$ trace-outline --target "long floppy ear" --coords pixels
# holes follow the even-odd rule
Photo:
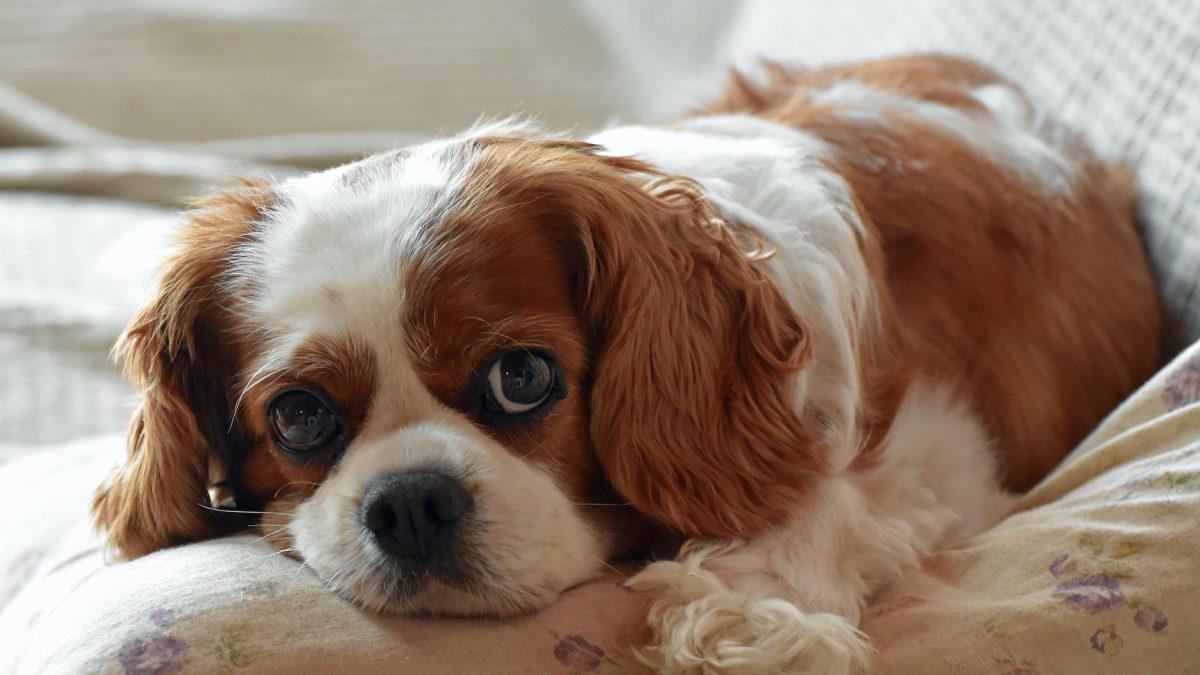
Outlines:
[[[615,207],[595,214],[588,226],[591,273],[584,314],[595,335],[597,354],[590,397],[592,438],[610,481],[635,507],[664,524],[691,536],[748,536],[785,517],[815,475],[828,471],[824,459],[812,450],[813,439],[795,407],[795,377],[812,356],[806,327],[765,271],[770,252],[750,231],[722,218],[693,181],[675,176],[646,177],[644,168],[623,159],[605,159],[638,187],[606,197]]]
[[[142,400],[130,424],[127,458],[96,492],[93,509],[96,525],[107,532],[109,548],[122,557],[134,558],[174,544],[211,537],[227,529],[227,523],[210,507],[209,486],[243,444],[238,428],[231,424],[228,390],[238,359],[238,332],[223,285],[231,254],[251,233],[271,195],[265,186],[248,182],[243,189],[224,192],[198,203],[183,228],[177,251],[167,263],[155,298],[132,320],[113,352],[123,360],[125,377],[141,390]]]

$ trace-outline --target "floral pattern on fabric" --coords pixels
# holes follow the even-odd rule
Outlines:
[[[167,675],[178,672],[183,668],[185,655],[189,648],[188,643],[172,635],[148,634],[127,641],[121,648],[117,657],[126,675]]]
[[[1169,624],[1168,620],[1164,612],[1156,607],[1150,606],[1145,606],[1138,610],[1134,617],[1134,621],[1138,628],[1151,633],[1160,634],[1166,630]]]
[[[1003,675],[1040,675],[1035,663],[1029,659],[1018,656],[1007,644],[1010,635],[1007,629],[1003,626],[1001,621],[993,617],[987,620],[984,625],[984,633],[992,640],[1001,653],[992,657],[997,666],[1001,667]]]
[[[605,651],[601,648],[590,643],[580,635],[570,635],[556,643],[554,650],[554,655],[557,661],[574,672],[588,672],[598,669],[603,662]]]
[[[1164,402],[1168,409],[1173,411],[1200,401],[1200,357],[1194,357],[1175,370],[1168,378],[1162,394]]]
[[[173,610],[165,608],[160,608],[152,611],[148,617],[150,621],[160,626],[168,626],[175,618],[175,613]]]
[[[1053,591],[1053,597],[1062,599],[1070,609],[1084,611],[1094,614],[1125,605],[1126,599],[1122,592],[1120,582],[1111,576],[1101,574],[1071,579],[1061,582]]]
[[[249,624],[245,622],[226,624],[221,627],[220,634],[214,645],[214,651],[218,659],[239,667],[245,667],[251,663],[249,643],[251,633]]]
[[[1092,649],[1102,654],[1112,657],[1118,656],[1124,644],[1123,640],[1117,633],[1114,625],[1110,624],[1106,628],[1102,628],[1094,632],[1091,637],[1090,642]]]
[[[1056,556],[1046,568],[1055,582],[1050,594],[1071,610],[1085,614],[1113,616],[1113,612],[1124,609],[1134,611],[1129,617],[1135,628],[1152,635],[1164,635],[1169,625],[1168,617],[1163,610],[1139,597],[1127,594],[1124,583],[1135,579],[1138,561],[1149,548],[1143,541],[1123,534],[1085,532],[1076,537],[1072,549]],[[1200,472],[1184,470],[1148,471],[1122,484],[1112,499],[1117,503],[1153,496],[1178,495],[1200,489]],[[1128,636],[1121,636],[1123,618],[1094,628],[1087,639],[1091,651],[1110,657],[1117,657],[1125,647]],[[1178,459],[1190,458],[1195,452],[1189,450],[1175,453]]]

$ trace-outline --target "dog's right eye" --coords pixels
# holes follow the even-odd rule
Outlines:
[[[301,389],[293,389],[285,392],[274,398],[268,406],[268,414],[275,443],[286,452],[300,456],[311,455],[327,448],[334,443],[340,442],[342,435],[342,426],[340,418],[330,405],[315,393]]]
[[[468,395],[475,414],[484,423],[494,426],[518,426],[530,423],[544,416],[558,400],[563,399],[568,394],[563,370],[550,354],[540,350],[514,349],[499,353],[486,362],[476,374],[473,385]]]

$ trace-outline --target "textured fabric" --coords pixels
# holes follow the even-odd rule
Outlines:
[[[2,505],[27,508],[31,497],[44,506],[51,496],[69,506],[70,519],[57,507],[53,536],[38,528],[22,528],[24,545],[0,551],[0,671],[6,673],[121,673],[141,675],[226,672],[267,673],[330,672],[361,673],[638,673],[628,646],[645,640],[640,599],[620,587],[615,576],[593,581],[566,594],[561,602],[536,615],[504,621],[382,618],[362,613],[321,586],[311,572],[252,536],[239,536],[162,551],[129,564],[105,566],[82,515],[89,487],[121,447],[120,438],[108,437],[25,458],[0,468],[0,484],[37,482],[38,492],[20,503],[0,495]],[[6,606],[14,576],[37,579]],[[16,519],[7,508],[0,519]]]
[[[1109,0],[916,0],[904,3],[850,0],[835,3],[542,0],[497,3],[342,0],[252,0],[230,4],[161,0],[13,0],[0,4],[0,189],[114,197],[172,205],[239,175],[283,177],[299,168],[322,167],[468,125],[479,116],[524,111],[540,115],[549,127],[584,132],[614,120],[667,119],[717,90],[726,63],[750,67],[761,56],[794,63],[819,63],[930,48],[968,54],[995,65],[1112,153],[1131,161],[1143,186],[1142,217],[1172,330],[1172,349],[1200,338],[1200,84],[1200,4],[1194,0],[1154,0],[1138,3]],[[110,202],[52,200],[42,209],[32,199],[0,197],[0,436],[0,443],[53,442],[123,426],[125,413],[104,355],[116,329],[81,319],[49,320],[37,304],[27,271],[38,269],[37,285],[78,290],[105,286],[91,256],[104,249],[101,241],[87,251],[72,239],[91,242],[95,218],[111,220],[123,207]],[[108,254],[140,269],[145,261],[116,246]],[[54,233],[61,247],[46,246],[40,233]]]
[[[418,136],[459,129],[479,117],[520,111],[540,115],[551,127],[590,129],[615,119],[668,118],[713,89],[716,74],[727,61],[746,65],[761,57],[808,64],[931,48],[972,55],[1000,68],[1092,138],[1134,165],[1144,187],[1143,215],[1168,307],[1179,332],[1175,347],[1200,337],[1200,106],[1200,4],[1192,0],[1155,0],[1133,3],[1110,0],[920,0],[902,3],[862,0],[816,4],[769,0],[694,3],[526,0],[496,4],[458,0],[434,3],[313,0],[193,3],[180,0],[65,2],[48,9],[38,0],[16,0],[0,5],[0,80],[12,88],[0,87],[0,147],[65,142],[74,149],[59,158],[59,172],[30,179],[27,154],[0,155],[0,185],[72,190],[61,171],[83,171],[92,158],[73,158],[80,144],[122,144],[120,137],[169,142],[169,150],[323,164]],[[139,198],[175,199],[198,188],[196,183],[121,189]],[[231,173],[210,160],[198,186]],[[225,138],[282,134],[287,137],[211,144]],[[114,186],[92,185],[110,195]]]
[[[122,449],[119,437],[107,437],[29,456],[0,467],[0,523],[7,534],[0,567],[0,672],[207,673],[233,667],[256,673],[324,671],[446,673],[630,672],[630,647],[643,639],[644,605],[609,576],[571,591],[543,613],[508,621],[383,618],[362,614],[324,589],[310,571],[255,538],[245,535],[165,550],[130,563],[105,566],[84,514],[90,488]],[[1200,347],[1198,343],[1128,401],[1021,503],[1022,511],[955,549],[933,555],[924,566],[881,592],[867,612],[863,625],[877,647],[874,672],[890,674],[965,673],[1183,674],[1200,671],[1195,635],[1200,628],[1200,540],[1194,533],[1200,514]],[[30,514],[42,514],[35,528],[25,521]]]
[[[1043,482],[1021,500],[1016,514],[965,544],[929,557],[922,567],[880,594],[865,615],[863,627],[875,640],[877,672],[902,674],[995,672],[1016,675],[1074,672],[1100,675],[1134,673],[1192,673],[1200,671],[1200,654],[1194,638],[1200,619],[1200,544],[1195,528],[1200,518],[1200,342],[1177,359],[1113,414]]]
[[[154,256],[149,251],[178,219],[173,212],[122,201],[26,193],[0,193],[0,229],[3,233],[0,262],[0,462],[28,448],[28,444],[59,442],[91,434],[120,431],[132,410],[134,397],[107,356],[112,344],[141,299]],[[136,246],[144,252],[139,261],[113,254],[114,246],[126,249]]]

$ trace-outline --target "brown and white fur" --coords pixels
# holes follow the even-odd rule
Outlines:
[[[536,610],[617,558],[641,556],[664,537],[686,540],[677,558],[653,563],[629,582],[649,593],[655,641],[641,656],[660,670],[844,673],[867,662],[868,643],[855,627],[868,594],[934,550],[991,526],[1105,414],[1156,368],[1159,320],[1153,284],[1133,220],[1133,187],[1125,170],[1096,158],[1075,135],[1038,113],[1017,88],[982,66],[946,56],[922,55],[813,70],[773,68],[766,84],[737,77],[724,98],[701,113],[667,127],[614,127],[580,142],[504,122],[277,184],[251,183],[200,202],[152,300],[132,323],[117,350],[145,397],[132,425],[128,460],[99,491],[94,510],[114,549],[127,558],[246,527],[237,511],[265,512],[256,525],[342,595],[373,611],[505,616]],[[359,521],[364,493],[380,476],[430,467],[462,481],[475,509],[458,527],[453,573],[396,567]],[[482,363],[510,348],[553,354],[564,373],[562,399],[540,419],[521,426],[493,426],[475,416],[465,393]],[[266,410],[279,393],[301,387],[322,391],[339,413],[340,442],[329,455],[299,462],[273,443]]]

